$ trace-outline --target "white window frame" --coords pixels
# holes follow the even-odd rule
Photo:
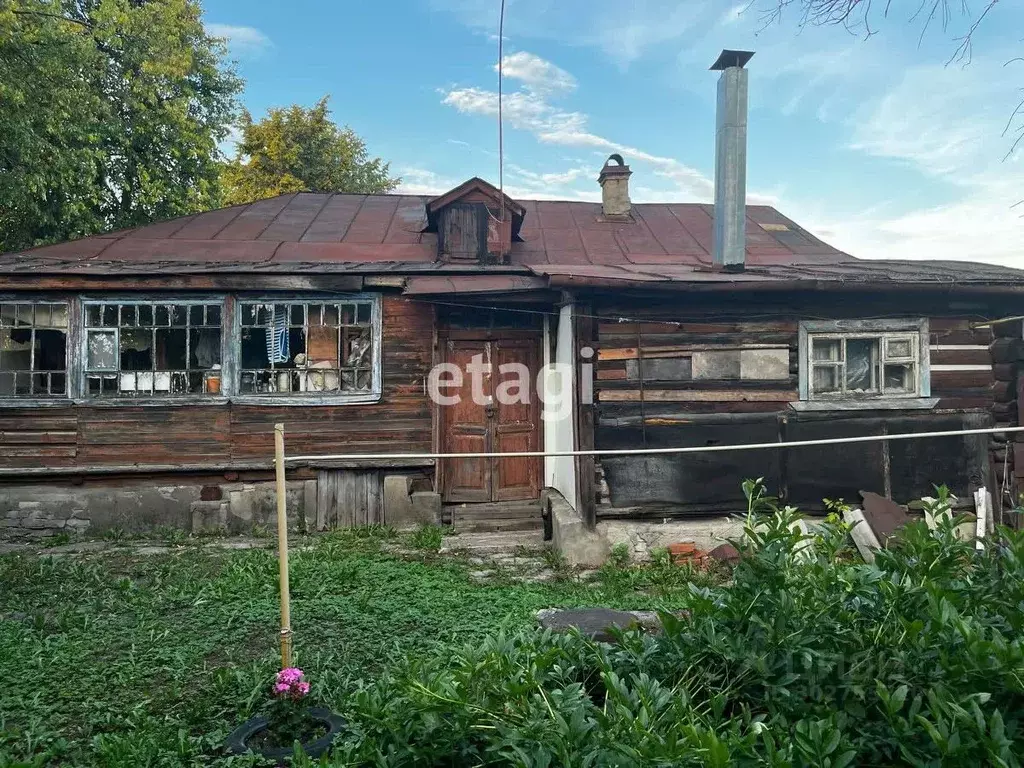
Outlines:
[[[0,395],[0,406],[17,407],[28,407],[62,405],[67,406],[73,398],[76,388],[75,373],[73,369],[74,356],[72,352],[74,344],[74,332],[76,307],[74,301],[66,296],[36,295],[29,296],[5,295],[0,297],[0,305],[28,305],[34,307],[38,305],[60,305],[66,308],[68,323],[65,329],[65,364],[63,372],[65,376],[65,389],[63,394]],[[37,329],[33,316],[33,324],[29,327],[33,330]],[[50,325],[43,328],[49,329]]]
[[[77,353],[78,357],[76,401],[84,405],[107,407],[148,405],[189,404],[223,404],[228,402],[228,393],[225,388],[225,382],[229,379],[226,361],[227,344],[225,334],[231,327],[228,304],[224,295],[198,295],[138,296],[110,295],[99,296],[89,295],[80,297],[77,303],[76,320],[78,335]],[[192,306],[218,305],[221,313],[220,335],[221,353],[221,393],[143,394],[132,396],[117,395],[103,396],[90,396],[88,392],[88,376],[100,373],[89,370],[88,361],[89,330],[113,330],[118,340],[121,327],[93,326],[89,324],[87,314],[90,307],[103,305],[146,305],[154,308],[159,305]],[[122,372],[119,367],[114,371],[101,373],[121,376]],[[188,350],[186,346],[186,363],[188,359]]]
[[[249,296],[237,295],[234,301],[232,338],[229,357],[232,362],[232,402],[247,404],[274,405],[335,405],[377,403],[382,395],[382,298],[380,293],[352,293],[312,294],[285,294]],[[282,394],[241,393],[241,368],[242,304],[339,304],[349,301],[369,302],[371,307],[370,329],[371,335],[370,389],[350,392],[306,392]]]
[[[932,398],[930,390],[929,335],[928,319],[892,319],[888,320],[851,320],[801,321],[799,327],[799,402],[791,404],[795,410],[894,409],[934,408],[938,398]],[[845,362],[837,362],[836,367],[840,388],[839,392],[817,393],[813,391],[813,370],[815,363],[811,358],[814,339],[847,341],[858,338],[878,339],[880,344],[880,375],[884,376],[887,347],[891,341],[910,339],[916,342],[909,357],[892,358],[893,363],[913,363],[915,367],[915,386],[912,392],[861,392],[849,393],[845,391]]]

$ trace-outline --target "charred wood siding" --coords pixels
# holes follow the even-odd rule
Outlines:
[[[385,297],[383,303],[382,352],[383,393],[380,402],[362,405],[316,406],[192,405],[171,406],[126,404],[59,408],[0,409],[0,468],[147,466],[227,467],[233,465],[271,464],[273,456],[273,423],[282,422],[286,425],[287,450],[293,454],[320,454],[350,452],[428,452],[431,445],[431,411],[424,385],[431,363],[433,328],[433,306]]]
[[[928,318],[931,396],[939,400],[933,411],[795,413],[788,404],[798,400],[799,356],[799,318],[821,319],[837,315],[836,307],[794,298],[783,311],[780,306],[681,308],[595,303],[595,315],[629,317],[629,322],[598,322],[595,341],[595,445],[600,449],[712,445],[806,439],[902,431],[923,431],[983,426],[1017,394],[994,371],[990,349],[993,334],[987,329],[973,329],[968,318],[934,315],[934,304],[919,316]],[[596,464],[597,516],[624,516],[736,510],[743,504],[739,486],[744,479],[761,477],[788,502],[820,509],[822,497],[857,499],[859,490],[873,490],[902,500],[931,491],[931,483],[948,483],[959,494],[989,480],[987,441],[956,438],[919,446],[913,441],[892,444],[868,443],[824,449],[606,458]],[[848,305],[874,317],[886,317],[885,307]],[[902,306],[898,315],[905,318],[914,308]]]

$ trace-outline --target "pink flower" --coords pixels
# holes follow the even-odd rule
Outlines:
[[[283,669],[277,674],[277,682],[288,684],[292,684],[300,682],[303,678],[303,672],[301,669],[292,667]]]
[[[273,689],[275,693],[280,694],[284,694],[290,692],[290,686],[285,683],[276,683]]]
[[[307,682],[299,682],[298,685],[298,690],[300,695],[304,696],[308,694],[310,690],[310,684]]]

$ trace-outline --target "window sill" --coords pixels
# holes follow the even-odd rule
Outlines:
[[[67,408],[75,406],[73,399],[64,398],[0,397],[0,408],[37,408],[58,407]]]
[[[335,406],[370,404],[377,403],[381,400],[381,392],[372,392],[355,395],[348,395],[340,396],[329,393],[312,393],[289,395],[235,395],[230,398],[232,403],[242,405],[279,406]]]
[[[128,397],[116,398],[112,397],[102,398],[83,398],[73,400],[75,406],[106,408],[133,407],[215,406],[224,406],[230,402],[229,398],[222,396],[213,397],[207,396],[180,396],[176,397],[140,397],[136,398]]]
[[[934,409],[940,398],[930,397],[928,398],[893,398],[869,400],[817,400],[790,402],[789,407],[796,411],[846,411],[869,410],[923,410]]]

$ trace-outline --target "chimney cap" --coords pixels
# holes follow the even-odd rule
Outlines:
[[[752,51],[746,51],[723,49],[717,60],[713,63],[709,69],[713,71],[719,71],[734,67],[743,68],[747,62],[751,59],[754,54]]]
[[[632,173],[629,167],[625,162],[621,154],[616,153],[609,156],[602,167],[599,177],[599,181],[603,183],[604,179],[612,177],[628,177]]]

